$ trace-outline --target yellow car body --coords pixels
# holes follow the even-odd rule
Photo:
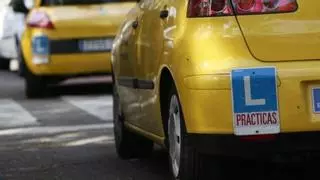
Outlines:
[[[34,7],[29,12],[26,21],[26,27],[22,37],[21,44],[22,53],[24,60],[25,67],[33,77],[42,77],[42,79],[49,77],[63,77],[82,76],[100,74],[111,74],[110,52],[112,47],[112,42],[116,34],[117,30],[123,21],[127,13],[137,2],[111,2],[93,3],[64,5],[62,4],[46,4],[47,1],[37,0]],[[41,46],[41,43],[36,44],[36,37],[45,37],[47,42],[47,51],[46,55],[34,53],[35,46]],[[31,23],[37,23],[44,15],[53,27],[40,27]],[[35,89],[38,83],[29,83],[31,87],[28,89]],[[88,40],[86,47],[84,44],[80,45],[80,41]],[[37,17],[35,13],[43,13]],[[37,48],[40,49],[44,47]]]
[[[319,148],[314,137],[319,137],[320,123],[320,117],[318,108],[317,90],[320,86],[320,53],[319,49],[320,25],[320,15],[315,9],[320,6],[320,2],[307,0],[301,1],[294,1],[281,0],[285,7],[276,8],[288,12],[244,13],[234,13],[235,7],[229,11],[220,12],[221,16],[200,15],[191,17],[188,11],[191,2],[208,2],[204,0],[174,1],[161,0],[157,1],[141,1],[129,14],[114,43],[112,58],[113,71],[115,82],[115,90],[119,99],[117,112],[124,118],[124,127],[146,138],[170,148],[168,144],[168,96],[171,83],[175,86],[180,103],[182,120],[185,125],[185,136],[189,138],[189,145],[207,153],[221,153],[254,156],[260,152],[300,151]],[[240,115],[239,123],[248,128],[237,127],[237,112],[235,112],[235,99],[245,99],[245,93],[237,97],[239,87],[233,87],[233,80],[238,81],[236,73],[247,72],[246,69],[255,72],[261,72],[258,68],[269,68],[275,70],[274,79],[276,85],[262,87],[263,81],[255,87],[263,91],[269,88],[276,93],[266,92],[276,100],[276,112],[262,114],[264,126],[260,128],[255,126],[258,121],[246,117],[242,120]],[[249,98],[248,102],[256,103],[256,108],[259,112],[259,103],[262,97],[257,96]],[[260,142],[267,139],[268,143]],[[231,1],[226,1],[231,7]],[[244,2],[259,2],[258,0]],[[259,78],[264,78],[263,72]],[[185,163],[180,160],[181,166]]]

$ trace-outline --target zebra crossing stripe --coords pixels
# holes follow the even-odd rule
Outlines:
[[[112,104],[112,97],[103,95],[104,96],[96,96],[94,99],[90,96],[66,96],[62,97],[63,100],[84,111],[102,120],[107,121],[111,121],[113,117]]]
[[[18,128],[6,129],[0,130],[0,136],[20,135],[36,135],[47,134],[45,135],[51,134],[64,133],[68,132],[68,133],[72,132],[87,131],[95,130],[108,129],[112,129],[114,124],[110,123],[104,123],[102,124],[82,125],[59,126],[47,126],[27,127],[22,127]]]
[[[65,146],[80,146],[88,144],[97,143],[105,141],[112,141],[115,139],[111,136],[109,136],[103,135],[105,136],[92,137],[84,139],[76,140],[77,141],[72,141],[68,143],[65,144]]]
[[[27,125],[34,125],[38,124],[37,121],[37,119],[33,116],[25,109],[19,104],[13,100],[9,99],[1,99],[0,102],[0,126],[3,127],[9,127]]]

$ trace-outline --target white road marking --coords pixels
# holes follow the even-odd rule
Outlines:
[[[37,121],[37,119],[33,116],[25,109],[23,107],[13,100],[9,99],[1,99],[0,102],[0,127],[9,127],[25,125],[34,125],[38,124]]]
[[[73,105],[102,120],[108,121],[112,120],[113,116],[112,103],[112,97],[110,96],[93,96],[95,97],[89,96],[65,96],[61,98],[67,102]]]
[[[77,132],[82,131],[86,131],[113,128],[113,124],[111,123],[103,123],[103,124],[83,125],[62,126],[42,126],[32,127],[16,128],[0,130],[0,136],[22,135],[39,135],[44,134],[46,135],[51,134]]]
[[[79,146],[88,144],[99,143],[106,141],[110,141],[114,140],[114,138],[110,136],[100,136],[96,137],[83,139],[72,141],[70,142],[65,144],[65,146]]]
[[[42,109],[33,110],[31,111],[32,113],[33,114],[37,116],[42,115],[55,115],[59,114],[68,113],[75,109],[71,107],[61,107],[61,105],[59,104],[55,105],[57,104],[52,103],[51,104],[47,104],[42,106]],[[57,106],[60,105],[60,107]]]
[[[99,76],[95,77],[86,77],[76,78],[68,79],[62,82],[60,85],[66,85],[81,84],[85,84],[102,83],[110,83],[112,82],[112,78],[108,76]]]

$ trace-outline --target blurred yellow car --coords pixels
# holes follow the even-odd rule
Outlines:
[[[26,96],[30,98],[43,96],[49,84],[58,82],[71,77],[107,74],[111,73],[110,52],[112,47],[112,43],[118,29],[130,9],[135,6],[136,2],[109,0],[25,0],[24,4],[29,10],[26,20],[26,26],[20,43],[21,51],[23,74],[25,78]]]
[[[187,180],[198,179],[203,163],[204,155],[208,154],[263,158],[271,160],[278,155],[286,160],[282,153],[289,153],[301,155],[312,150],[320,151],[318,140],[320,136],[320,40],[320,14],[315,9],[320,8],[320,1],[302,0],[226,0],[150,1],[144,0],[130,11],[124,24],[117,34],[112,51],[112,65],[114,81],[114,123],[116,148],[120,157],[125,158],[142,157],[151,154],[154,141],[168,149],[174,179]],[[213,166],[213,161],[209,168],[214,172],[218,166]]]

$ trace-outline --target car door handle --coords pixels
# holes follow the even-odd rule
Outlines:
[[[133,21],[132,26],[135,30],[138,26],[139,25],[138,20],[134,20],[136,21]]]
[[[169,11],[167,10],[161,10],[160,13],[160,18],[163,19],[168,17],[169,13]]]

